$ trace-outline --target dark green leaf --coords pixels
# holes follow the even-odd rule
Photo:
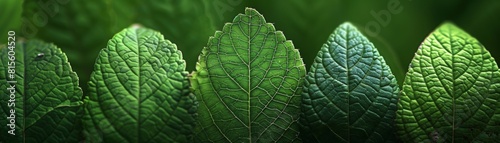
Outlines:
[[[317,56],[307,75],[304,85],[302,96],[302,111],[300,122],[303,127],[303,140],[309,142],[379,142],[394,141],[395,137],[394,133],[393,121],[395,117],[397,98],[399,90],[396,79],[382,57],[372,43],[357,30],[354,26],[349,23],[344,23],[338,27],[323,46]]]

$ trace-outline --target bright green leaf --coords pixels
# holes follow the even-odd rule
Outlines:
[[[397,98],[399,92],[399,88],[396,80],[390,69],[371,42],[358,31],[354,26],[349,23],[344,23],[337,28],[320,50],[306,78],[303,89],[302,98],[301,115],[300,122],[303,127],[303,140],[309,142],[382,142],[395,140],[393,122],[395,117]]]
[[[90,95],[85,100],[84,132],[86,136],[86,140],[92,142],[187,142],[191,137],[195,123],[196,109],[196,102],[194,95],[190,94],[185,64],[181,52],[177,50],[176,45],[167,40],[158,32],[148,29],[135,26],[123,30],[117,34],[108,42],[108,46],[99,53],[89,85]]]
[[[294,47],[291,41],[287,41],[282,32],[276,31],[273,25],[266,22],[263,16],[253,9],[247,8],[244,14],[240,14],[234,18],[233,22],[225,25],[222,31],[217,31],[214,37],[209,38],[208,46],[204,48],[197,64],[197,71],[193,73],[192,87],[200,103],[198,123],[195,130],[197,142],[298,142],[299,127],[297,122],[299,114],[300,96],[303,79],[305,75],[305,68],[298,52]]]
[[[409,72],[407,73],[399,103],[396,122],[398,128],[398,132],[403,140],[407,142],[497,142],[500,138],[499,132],[500,124],[500,72],[494,59],[480,42],[459,28],[450,23],[445,23],[438,28],[427,37],[418,50],[410,65]]]
[[[54,45],[34,40],[36,41],[20,42],[16,43],[16,47],[12,52],[9,47],[2,46],[0,56],[0,71],[3,71],[0,75],[0,85],[2,96],[0,96],[1,109],[0,112],[0,123],[2,126],[0,129],[0,142],[25,142],[29,143],[44,142],[58,143],[75,142],[79,142],[81,138],[81,120],[82,91],[79,86],[77,74],[73,72],[66,56],[61,50]],[[8,131],[12,130],[9,124],[15,121],[15,135],[9,134]],[[15,57],[15,63],[11,63],[11,57]],[[15,73],[11,75],[9,72],[15,70]],[[10,119],[5,117],[14,117],[15,120]],[[8,83],[8,81],[14,81],[17,83]]]

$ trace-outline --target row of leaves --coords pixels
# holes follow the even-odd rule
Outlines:
[[[1,84],[1,89],[6,89],[15,85],[15,105],[1,104],[1,117],[15,116],[15,137],[8,133],[11,128],[0,128],[0,142],[79,142],[82,136],[89,142],[309,142],[396,142],[400,139],[405,142],[467,142],[471,141],[492,142],[500,139],[500,70],[488,51],[474,38],[450,23],[443,24],[427,37],[416,53],[407,73],[402,90],[398,86],[396,79],[382,57],[372,43],[349,23],[342,24],[330,36],[319,52],[307,74],[301,58],[291,41],[287,41],[282,32],[278,31],[255,10],[248,8],[209,39],[207,47],[203,49],[196,66],[196,71],[189,75],[181,53],[174,44],[164,38],[159,32],[135,26],[125,29],[114,36],[98,56],[89,83],[89,94],[82,100],[83,94],[76,74],[72,70],[64,53],[54,45],[35,40],[17,42],[15,50],[15,79],[9,78],[9,48],[2,49],[0,82],[15,80],[16,84]],[[8,103],[11,96],[0,96],[1,103]],[[7,125],[12,121],[7,118],[0,118],[0,124]],[[11,95],[11,90],[3,90],[4,95]]]

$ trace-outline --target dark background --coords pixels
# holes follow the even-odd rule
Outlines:
[[[108,40],[117,32],[135,23],[160,31],[165,37],[177,45],[182,52],[187,63],[187,70],[192,72],[202,48],[207,44],[208,38],[223,27],[224,23],[229,22],[239,13],[243,13],[246,6],[257,9],[266,18],[267,22],[274,24],[277,30],[283,31],[288,40],[292,40],[296,48],[300,50],[301,55],[308,69],[319,49],[336,27],[342,23],[348,21],[352,23],[370,39],[382,54],[396,76],[399,83],[403,82],[405,73],[411,60],[420,44],[437,26],[446,21],[452,22],[479,40],[491,53],[496,60],[500,62],[500,0],[376,0],[228,0],[75,0],[0,0],[0,43],[6,43],[7,31],[15,29],[17,38],[23,37],[27,39],[41,39],[47,42],[56,44],[66,53],[74,70],[78,73],[83,88],[85,88],[96,58],[100,50],[105,47]],[[365,28],[371,22],[372,29]],[[378,31],[374,28],[374,24],[379,26]]]

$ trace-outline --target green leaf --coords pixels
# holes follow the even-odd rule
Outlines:
[[[7,42],[8,31],[15,31],[19,33],[18,29],[21,25],[21,21],[22,7],[23,1],[21,0],[0,0],[0,44],[3,44]]]
[[[204,48],[197,64],[197,71],[193,73],[192,82],[192,87],[200,103],[198,123],[195,130],[197,142],[296,142],[300,141],[298,137],[299,127],[297,122],[299,113],[300,96],[303,79],[305,75],[305,68],[298,52],[294,47],[291,41],[287,41],[282,32],[276,31],[273,25],[266,22],[263,16],[253,9],[247,8],[244,14],[240,14],[234,18],[233,22],[225,25],[222,31],[217,31],[214,37],[209,38],[208,46]]]
[[[73,72],[66,56],[61,50],[54,45],[45,43],[41,41],[34,40],[26,42],[16,42],[15,49],[11,50],[10,46],[1,47],[0,59],[1,63],[0,85],[2,96],[0,96],[1,107],[0,114],[0,123],[3,127],[0,128],[0,142],[26,142],[30,143],[43,142],[49,142],[53,143],[64,142],[79,142],[81,139],[81,120],[82,91],[78,84],[78,79],[77,74]],[[15,135],[9,134],[8,131],[12,130],[9,124],[15,122]],[[15,71],[12,75],[8,71]]]
[[[394,141],[395,137],[393,133],[394,131],[393,121],[395,117],[397,97],[399,90],[396,79],[382,57],[370,41],[365,37],[350,23],[344,23],[337,28],[330,36],[319,52],[306,78],[303,89],[302,98],[301,115],[300,122],[303,128],[302,133],[303,140],[309,142],[377,142]]]
[[[494,59],[480,42],[459,28],[450,23],[445,23],[438,28],[428,36],[419,48],[414,57],[410,65],[403,87],[402,93],[398,107],[397,117],[396,121],[398,129],[398,133],[405,142],[497,142],[500,138],[499,130],[500,126],[500,72]]]
[[[177,49],[176,45],[167,40],[158,32],[145,28],[134,26],[118,33],[108,42],[108,46],[101,51],[96,61],[89,85],[90,94],[85,100],[84,132],[86,136],[86,140],[92,142],[187,142],[191,137],[195,122],[197,104],[194,95],[190,94],[185,62],[182,58],[182,53]]]

